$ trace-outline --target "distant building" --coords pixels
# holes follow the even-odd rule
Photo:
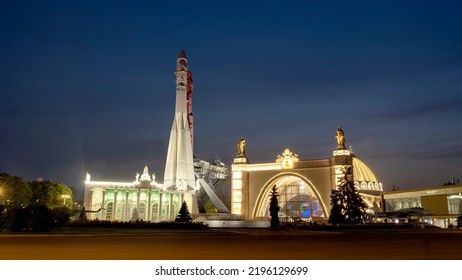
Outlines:
[[[410,208],[422,208],[431,212],[430,214],[422,215],[418,217],[423,222],[427,222],[440,227],[446,228],[451,224],[455,225],[457,217],[462,215],[462,185],[458,184],[459,185],[450,185],[417,189],[388,192],[382,193],[382,200],[383,210],[386,212],[393,212]]]
[[[92,211],[87,214],[89,219],[128,221],[140,220],[157,222],[160,221],[173,220],[180,209],[184,193],[179,191],[171,190],[165,190],[164,185],[156,182],[154,174],[150,175],[146,165],[142,174],[137,173],[133,182],[118,182],[96,181],[91,180],[91,175],[87,173],[85,184],[84,206],[87,211]]]
[[[296,154],[287,148],[278,156],[274,162],[251,164],[245,153],[245,148],[240,146],[245,145],[245,140],[241,139],[238,145],[238,153],[232,165],[232,175],[231,214],[242,215],[245,220],[269,219],[269,196],[272,188],[275,184],[279,195],[280,217],[282,221],[293,221],[297,220],[314,221],[326,220],[330,212],[330,199],[331,191],[337,188],[339,178],[343,176],[342,169],[346,166],[352,167],[354,184],[368,206],[372,208],[375,203],[380,204],[380,196],[383,190],[383,185],[377,178],[371,168],[355,155],[350,149],[346,149],[343,131],[339,127],[338,136],[338,145],[331,158],[311,160],[303,160]]]

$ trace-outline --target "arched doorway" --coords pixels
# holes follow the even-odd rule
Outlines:
[[[259,194],[253,214],[253,218],[262,217],[269,217],[269,205],[270,191],[275,184],[277,188],[279,205],[280,209],[279,214],[281,221],[295,221],[297,220],[310,221],[326,217],[327,213],[327,209],[318,192],[311,182],[307,178],[295,173],[283,173],[271,178],[264,186]]]

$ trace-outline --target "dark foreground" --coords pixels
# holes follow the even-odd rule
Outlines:
[[[215,259],[230,260],[255,259],[267,260],[272,259],[296,259],[339,260],[343,259],[360,260],[376,259],[381,260],[390,260],[413,259],[417,260],[434,259],[462,259],[462,231],[372,231],[338,232],[283,231],[255,230],[248,229],[223,231],[213,230],[190,233],[160,231],[138,234],[33,234],[11,235],[0,234],[0,259],[17,260],[21,259],[38,260],[159,260]]]

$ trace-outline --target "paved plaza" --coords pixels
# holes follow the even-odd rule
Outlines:
[[[301,259],[336,260],[348,259],[357,260],[367,260],[371,259],[388,260],[414,259],[418,260],[435,259],[462,259],[462,231],[383,231],[329,232],[253,230],[245,229],[243,230],[215,230],[187,233],[163,231],[158,231],[151,233],[132,234],[120,233],[98,234],[0,234],[0,259],[21,260],[19,259],[42,260],[151,260],[220,259],[224,260],[255,259]]]

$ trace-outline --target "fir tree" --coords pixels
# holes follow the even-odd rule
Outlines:
[[[339,181],[337,190],[332,190],[331,199],[331,205],[332,207],[329,218],[329,222],[334,225],[339,224],[355,224],[364,223],[366,220],[366,209],[367,207],[362,198],[356,189],[354,183],[351,179],[352,175],[351,167],[345,166],[342,170],[344,176]]]
[[[175,222],[188,222],[192,221],[192,218],[190,216],[190,212],[189,214],[187,203],[184,201],[175,220]]]
[[[340,192],[337,190],[332,190],[331,195],[331,209],[328,222],[334,225],[341,224],[345,223],[344,222],[344,215],[342,214],[343,204]]]
[[[131,221],[138,221],[139,217],[138,211],[136,207],[134,208],[133,209],[131,219]]]
[[[270,225],[271,223],[271,228],[277,228],[279,225],[279,217],[278,215],[280,208],[278,204],[278,197],[277,188],[275,184],[272,188],[270,196],[270,214],[271,218]]]

